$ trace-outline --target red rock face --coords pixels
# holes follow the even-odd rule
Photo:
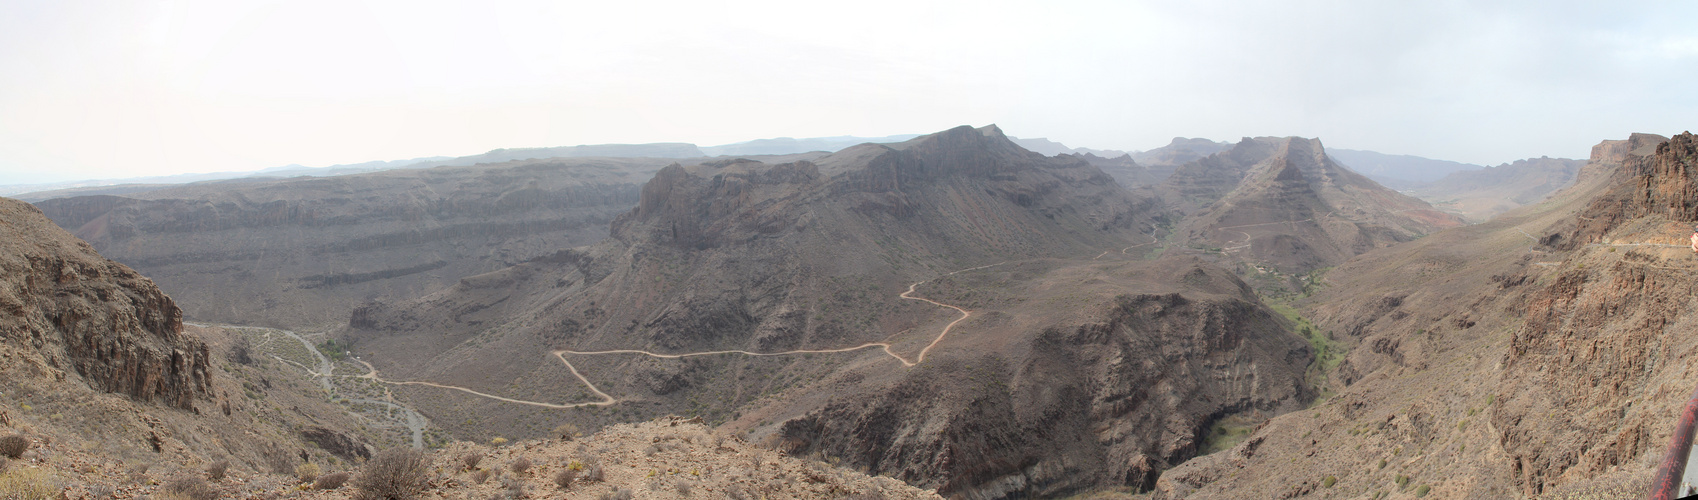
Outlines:
[[[208,349],[200,339],[183,334],[181,310],[149,280],[129,268],[101,257],[86,243],[56,227],[32,205],[0,197],[0,341],[38,350],[54,368],[74,370],[94,388],[187,409],[209,390]]]

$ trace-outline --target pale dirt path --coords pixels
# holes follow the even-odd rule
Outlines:
[[[566,355],[596,355],[635,354],[665,359],[678,359],[690,357],[730,354],[753,356],[784,356],[800,354],[824,354],[850,352],[878,346],[887,354],[909,368],[923,362],[931,350],[938,346],[956,325],[972,316],[971,311],[960,307],[935,301],[927,298],[913,296],[918,286],[931,280],[924,280],[910,285],[909,289],[898,296],[903,299],[922,301],[941,307],[955,309],[962,316],[947,324],[932,342],[922,349],[912,362],[896,353],[889,342],[871,342],[851,347],[831,349],[809,349],[764,353],[736,350],[707,351],[673,354],[656,353],[644,350],[627,349],[591,351],[554,350],[549,353],[556,358],[595,395],[601,397],[602,401],[566,404],[548,403],[515,399],[490,394],[459,386],[420,381],[396,381],[381,379],[375,367],[360,359],[354,359],[369,370],[366,374],[346,377],[371,379],[384,384],[426,386],[459,391],[494,400],[552,409],[565,409],[589,406],[610,406],[620,401],[600,390],[584,376],[566,359]],[[997,263],[954,271],[938,276],[942,277],[1001,265],[1012,261],[1006,261]]]

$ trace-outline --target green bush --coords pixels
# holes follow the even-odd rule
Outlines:
[[[1326,476],[1321,483],[1324,488],[1330,488],[1336,484],[1337,480],[1336,476]]]
[[[1430,490],[1430,487],[1427,485],[1421,485],[1416,489],[1415,494],[1416,497],[1419,498],[1426,496]]]
[[[429,463],[428,458],[422,451],[410,448],[392,448],[381,452],[367,463],[353,483],[360,491],[356,498],[367,500],[408,500],[416,497],[425,490],[428,484],[426,475]]]
[[[1401,488],[1406,488],[1408,483],[1410,479],[1407,475],[1396,475],[1395,483]]]

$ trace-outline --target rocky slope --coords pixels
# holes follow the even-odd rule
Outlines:
[[[1681,407],[1697,381],[1679,360],[1698,350],[1688,332],[1698,319],[1691,314],[1693,259],[1683,240],[1698,215],[1681,209],[1698,201],[1687,189],[1698,149],[1688,133],[1663,142],[1656,136],[1636,134],[1631,140],[1601,143],[1574,186],[1544,202],[1508,212],[1484,224],[1445,231],[1410,244],[1365,254],[1327,273],[1328,287],[1304,304],[1317,326],[1332,331],[1350,352],[1334,373],[1336,396],[1313,410],[1276,417],[1237,449],[1188,462],[1160,478],[1159,496],[1203,498],[1292,496],[1402,498],[1429,494],[1441,497],[1642,498]]]
[[[114,462],[171,461],[190,464],[229,459],[239,469],[292,468],[297,455],[330,458],[326,452],[307,453],[309,433],[359,443],[358,425],[319,391],[284,383],[290,376],[268,360],[229,361],[232,343],[224,332],[184,325],[175,303],[150,281],[123,265],[103,258],[88,245],[55,226],[33,206],[0,197],[0,360],[0,409],[0,428],[35,439],[40,450],[25,459],[27,464],[64,465],[60,454],[71,448],[92,454],[108,468]]]
[[[371,299],[419,296],[460,279],[551,253],[554,249],[591,243],[605,237],[609,220],[637,203],[639,184],[670,159],[574,159],[382,172],[347,176],[197,184],[119,196],[89,196],[48,200],[37,205],[52,219],[110,257],[151,277],[196,321],[302,328],[341,323],[355,305]]]
[[[55,226],[35,207],[13,199],[0,198],[0,338],[8,344],[37,351],[45,365],[35,368],[46,373],[73,372],[94,388],[182,408],[192,408],[195,400],[208,396],[208,351],[203,341],[182,333],[181,312],[174,302],[144,277],[129,268],[101,257],[92,247]]]
[[[1232,257],[1288,275],[1299,275],[1339,263],[1354,255],[1400,243],[1445,228],[1462,225],[1456,217],[1436,211],[1422,201],[1391,191],[1329,159],[1318,140],[1295,138],[1246,138],[1232,149],[1180,167],[1163,185],[1183,207],[1195,207],[1176,231],[1190,243],[1220,248]]]
[[[1134,250],[1166,216],[1153,199],[1131,195],[1100,170],[1076,157],[1047,158],[1019,148],[994,128],[963,127],[892,145],[859,145],[816,160],[774,164],[735,160],[666,167],[644,186],[638,207],[614,220],[609,240],[474,277],[415,301],[372,305],[354,312],[347,336],[387,380],[432,381],[516,400],[589,406],[551,409],[434,387],[398,386],[396,390],[458,435],[482,439],[495,432],[524,436],[567,422],[592,427],[669,413],[694,414],[796,453],[832,459],[953,495],[982,498],[1052,495],[1108,487],[1147,487],[1160,470],[1196,454],[1213,424],[1229,415],[1255,420],[1301,407],[1311,396],[1302,375],[1313,354],[1242,283],[1216,267],[1185,257],[1142,263]],[[666,359],[618,348],[665,354],[733,350],[776,355],[718,354]],[[1078,424],[1055,428],[1057,417]]]
[[[844,498],[941,499],[935,492],[916,488],[887,477],[873,477],[825,463],[792,457],[714,432],[697,422],[674,417],[611,427],[593,435],[520,441],[497,445],[457,442],[426,453],[416,476],[424,481],[416,498],[628,498],[635,499],[716,498]],[[215,478],[204,462],[165,460],[127,464],[56,439],[37,439],[29,456],[0,472],[0,492],[15,494],[28,490],[42,491],[45,498],[186,498],[176,484],[195,485],[210,498],[278,498],[327,499],[368,498],[375,492],[362,491],[355,480],[335,487],[291,471],[250,470],[235,464]],[[371,467],[368,463],[314,461],[317,478],[346,473],[357,478]],[[573,477],[561,484],[560,475],[570,471]]]
[[[1572,183],[1585,161],[1543,157],[1518,161],[1484,169],[1456,171],[1436,181],[1418,186],[1407,193],[1433,204],[1435,208],[1457,214],[1472,222],[1480,222],[1512,209],[1537,202]]]

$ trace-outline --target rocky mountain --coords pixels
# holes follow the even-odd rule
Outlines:
[[[1339,263],[1357,254],[1399,243],[1445,228],[1461,225],[1461,219],[1435,210],[1424,202],[1389,190],[1331,160],[1318,140],[1298,138],[1245,138],[1231,149],[1181,166],[1161,187],[1188,214],[1177,230],[1188,242],[1218,248],[1236,258],[1272,268],[1283,274],[1299,275]]]
[[[917,134],[904,134],[880,137],[835,136],[829,137],[802,138],[798,139],[786,137],[763,139],[699,148],[706,156],[780,155],[813,152],[835,152],[845,148],[865,143],[895,143],[913,139]]]
[[[1444,498],[1642,498],[1676,420],[1698,380],[1678,359],[1698,346],[1686,332],[1697,319],[1691,312],[1693,260],[1684,240],[1698,215],[1689,209],[1698,199],[1690,187],[1698,159],[1698,141],[1689,133],[1671,138],[1637,134],[1628,140],[1600,143],[1572,186],[1543,203],[1512,210],[1485,223],[1444,231],[1410,243],[1366,253],[1328,272],[1325,288],[1300,304],[1317,326],[1332,333],[1348,353],[1333,374],[1334,397],[1311,410],[1276,417],[1234,450],[1193,460],[1159,479],[1158,498],[1233,498],[1307,495],[1382,498],[1429,495]]]
[[[1129,189],[1155,186],[1158,182],[1154,175],[1146,168],[1140,165],[1129,156],[1124,154],[1113,158],[1107,158],[1089,153],[1070,155],[1071,156],[1083,160],[1109,174],[1124,187]]]
[[[1338,162],[1357,172],[1374,180],[1382,185],[1395,190],[1415,189],[1441,180],[1453,174],[1481,170],[1485,166],[1442,160],[1438,160],[1410,155],[1393,155],[1370,151],[1333,148],[1328,150],[1328,154]]]
[[[1180,166],[1232,148],[1234,144],[1226,142],[1216,142],[1208,139],[1175,137],[1168,145],[1162,147],[1140,152],[1132,153],[1132,159],[1150,169],[1152,176],[1158,181],[1164,180]]]
[[[1076,155],[1092,155],[1102,157],[1117,157],[1129,154],[1125,151],[1113,150],[1100,150],[1081,147],[1077,148],[1069,147],[1064,144],[1044,138],[1024,138],[1010,137],[1010,140],[1028,150],[1048,156],[1055,156],[1067,154]]]
[[[1169,216],[1153,199],[1132,195],[1084,158],[1042,156],[1021,148],[993,127],[952,129],[897,144],[863,144],[812,160],[769,163],[732,159],[663,168],[643,187],[639,206],[613,220],[609,239],[474,277],[414,301],[377,303],[355,311],[343,336],[402,396],[460,437],[526,436],[565,422],[589,428],[672,413],[697,416],[773,446],[967,498],[1050,496],[1108,487],[1148,488],[1162,471],[1208,449],[1211,430],[1225,420],[1252,422],[1304,407],[1315,394],[1305,380],[1312,349],[1230,272],[1187,256],[1142,260],[1148,232]]]
[[[483,166],[401,170],[333,177],[228,181],[180,186],[121,196],[84,196],[46,200],[37,205],[52,219],[110,257],[151,277],[182,306],[188,317],[198,321],[294,328],[341,324],[356,304],[378,298],[419,296],[457,280],[602,239],[611,220],[637,203],[641,183],[670,160],[588,158],[503,163]]]

